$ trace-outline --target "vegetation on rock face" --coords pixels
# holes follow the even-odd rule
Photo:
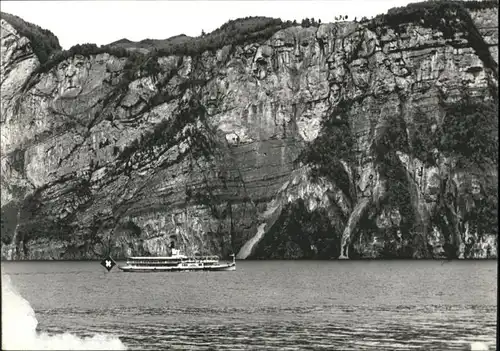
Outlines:
[[[122,48],[98,47],[96,44],[79,44],[72,47],[68,50],[55,52],[39,66],[37,68],[32,74],[31,78],[27,80],[23,89],[25,91],[30,89],[36,82],[34,78],[41,74],[46,73],[55,68],[60,63],[76,55],[87,57],[105,53],[112,55],[119,58],[124,57],[128,58],[124,70],[125,71],[122,77],[122,81],[124,81],[126,86],[131,80],[132,82],[135,73],[147,59],[146,55],[134,52],[130,52]]]
[[[325,177],[334,182],[348,197],[352,196],[350,189],[350,184],[349,177],[340,161],[351,162],[354,157],[354,140],[352,136],[345,112],[347,108],[340,105],[336,109],[330,118],[322,122],[322,126],[320,134],[299,156],[297,161],[308,163],[312,165],[312,178]]]
[[[387,228],[378,228],[375,222],[372,218],[379,211],[375,208],[371,208],[360,220],[358,227],[362,229],[352,241],[349,248],[350,258],[359,259],[365,258],[406,259],[415,257],[425,257],[425,255],[414,255],[419,248],[424,245],[424,241],[417,233],[404,231],[400,237],[398,234],[398,227],[394,226]]]
[[[0,225],[1,231],[1,239],[2,243],[7,245],[11,243],[14,236],[17,224],[17,218],[19,210],[19,205],[16,201],[12,201],[1,207]]]
[[[17,249],[26,251],[26,246],[29,241],[34,238],[42,237],[59,240],[63,239],[68,232],[69,226],[66,221],[59,221],[48,211],[40,215],[40,211],[43,211],[41,198],[43,190],[40,189],[29,195],[21,202],[19,209],[19,225],[17,229],[16,246],[19,242],[23,242],[24,246]]]
[[[421,108],[417,108],[413,116],[413,127],[409,129],[410,135],[410,151],[413,156],[430,166],[435,166],[436,162],[433,151],[437,146],[437,141],[438,135],[432,128],[432,121]]]
[[[29,39],[33,51],[39,60],[41,64],[45,63],[53,53],[60,51],[61,49],[58,39],[53,33],[34,24],[27,22],[16,16],[1,11],[0,17],[6,21],[21,35]]]
[[[266,40],[278,30],[288,27],[292,25],[292,21],[283,22],[280,18],[258,17],[247,17],[242,19],[231,20],[224,24],[218,29],[206,35],[206,44],[210,50],[221,48],[226,45],[242,44],[246,42],[256,42],[262,40]]]
[[[388,26],[392,28],[396,31],[400,31],[401,25],[408,23],[413,23],[438,30],[443,33],[444,38],[453,39],[456,33],[464,33],[466,38],[486,67],[490,68],[497,74],[498,65],[491,56],[488,46],[474,24],[468,9],[472,9],[491,8],[498,7],[498,1],[483,1],[479,2],[475,1],[446,1],[429,1],[416,3],[412,3],[404,7],[392,8],[385,14],[376,16],[368,25],[370,29],[375,30]]]
[[[122,79],[123,87],[133,80],[137,72],[154,75],[160,72],[160,68],[158,64],[158,57],[174,55],[196,57],[207,51],[213,51],[223,48],[224,46],[241,45],[248,43],[262,42],[266,40],[279,30],[294,25],[291,21],[283,22],[279,19],[263,17],[246,17],[246,18],[229,21],[211,33],[196,38],[181,36],[177,40],[153,41],[153,50],[147,54],[135,51],[127,50],[116,43],[99,47],[94,44],[88,44],[76,45],[65,51],[61,51],[42,61],[44,63],[35,71],[34,75],[47,72],[54,68],[61,62],[75,55],[89,56],[105,53],[118,57],[127,58]],[[29,88],[31,84],[29,82],[27,86]]]
[[[321,209],[309,213],[302,199],[297,202],[287,205],[278,219],[261,241],[252,257],[259,258],[312,259],[328,259],[336,257],[340,254],[339,242],[338,235],[341,235],[332,226],[325,211]]]
[[[468,26],[473,25],[470,15],[466,9],[475,9],[493,8],[498,7],[498,0],[488,1],[465,1],[444,0],[440,1],[427,1],[415,3],[411,3],[406,6],[389,9],[387,13],[376,16],[368,25],[373,28],[387,25],[397,30],[399,25],[409,23],[416,23],[436,29],[441,30],[446,38],[452,38],[454,34],[465,29],[464,24]]]
[[[42,65],[36,73],[47,72],[61,62],[68,58],[78,54],[88,56],[106,53],[119,57],[131,57],[131,62],[136,61],[146,62],[150,56],[156,57],[160,56],[179,55],[197,56],[206,51],[213,51],[228,45],[233,45],[260,42],[266,40],[279,30],[294,25],[291,21],[284,22],[280,19],[261,17],[248,17],[229,21],[211,33],[198,37],[177,36],[176,40],[150,41],[154,51],[149,54],[143,54],[139,52],[129,51],[120,46],[125,40],[118,41],[112,44],[99,47],[94,44],[75,45],[68,50],[62,51],[57,38],[49,31],[24,21],[18,17],[2,12],[2,17],[10,23],[22,35],[30,39],[32,46]],[[130,41],[125,43],[129,45]]]
[[[470,10],[477,10],[494,8],[498,8],[499,6],[499,1],[497,0],[486,0],[478,1],[466,0],[468,1],[463,1],[461,2],[464,7]],[[442,0],[434,0],[437,1],[444,1]]]
[[[465,168],[483,166],[489,164],[496,164],[498,160],[498,106],[493,100],[482,101],[465,94],[463,98],[456,102],[448,104],[443,104],[444,117],[442,122],[435,125],[435,130],[432,129],[432,122],[421,109],[417,109],[414,115],[414,128],[410,128],[410,152],[418,159],[431,166],[435,166],[437,161],[434,154],[434,149],[448,156],[458,157],[458,165]]]
[[[226,46],[243,45],[250,43],[262,42],[268,39],[279,30],[293,25],[292,21],[283,22],[279,19],[263,17],[246,17],[246,18],[229,21],[219,28],[208,34],[197,37],[184,37],[175,41],[167,41],[152,50],[147,56],[154,57],[176,55],[196,57],[207,51],[215,51]]]
[[[470,163],[477,165],[490,164],[498,164],[498,105],[492,101],[477,101],[467,95],[464,98],[453,104],[445,106],[445,117],[440,129],[439,149],[445,153],[458,156],[461,164]]]
[[[25,154],[25,150],[17,148],[9,154],[10,163],[12,168],[17,172],[20,174],[24,174]]]
[[[68,50],[58,52],[53,55],[50,59],[46,61],[37,69],[36,73],[45,73],[49,71],[56,66],[61,62],[67,59],[76,55],[80,55],[85,57],[89,57],[93,55],[108,53],[117,57],[123,57],[138,56],[138,54],[129,52],[127,50],[120,48],[108,48],[103,46],[99,47],[94,44],[85,43],[87,44],[79,44],[72,47]]]
[[[466,95],[457,102],[442,106],[445,113],[443,122],[436,126],[436,131],[432,132],[432,124],[422,110],[418,109],[414,115],[415,129],[410,128],[410,136],[411,148],[408,148],[408,142],[406,138],[406,126],[396,121],[390,123],[390,127],[374,145],[374,151],[380,172],[388,181],[387,193],[381,204],[389,205],[399,209],[402,216],[403,237],[415,229],[414,214],[410,199],[409,186],[407,181],[406,172],[394,151],[409,152],[432,167],[437,164],[433,151],[437,149],[440,153],[457,158],[458,162],[458,167],[466,169],[483,169],[487,165],[498,164],[498,105],[492,100],[482,101]],[[481,204],[477,204],[476,209],[470,213],[471,219],[480,224],[481,229],[477,232],[492,233],[497,232],[497,220],[498,201],[497,190],[491,189],[484,189]],[[445,231],[450,239],[453,234],[448,224],[439,222],[440,227]],[[448,244],[448,255],[453,255],[453,241]],[[453,214],[449,213],[447,217],[452,221]]]
[[[498,236],[498,183],[496,182],[493,184],[487,183],[483,190],[484,196],[479,202],[479,206],[477,206],[475,215],[478,228],[477,227],[479,236],[486,234],[492,234],[496,233]]]
[[[404,230],[404,234],[407,234],[413,226],[414,222],[414,212],[412,207],[408,181],[406,172],[395,151],[409,152],[406,126],[402,118],[398,116],[389,121],[388,128],[384,130],[379,138],[375,142],[373,146],[373,153],[375,156],[375,161],[378,166],[380,174],[387,180],[387,186],[385,196],[380,205],[388,205],[398,209],[402,217],[402,219],[400,227]]]

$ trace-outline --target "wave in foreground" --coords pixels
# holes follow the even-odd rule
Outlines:
[[[37,332],[36,329],[38,322],[35,316],[35,312],[27,301],[15,290],[9,277],[2,274],[2,350],[126,350],[125,345],[116,337],[99,334],[92,337],[84,338],[68,333],[53,335]]]

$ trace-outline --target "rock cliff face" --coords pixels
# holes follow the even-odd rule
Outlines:
[[[152,56],[149,65],[130,71],[130,59],[110,52],[72,54],[51,66],[41,64],[29,39],[18,32],[10,22],[1,19],[1,145],[2,259],[61,259],[98,258],[109,253],[118,259],[130,255],[167,255],[172,241],[187,253],[204,252],[226,256],[234,252],[241,258],[325,258],[394,257],[417,258],[442,257],[481,258],[497,256],[497,137],[498,39],[498,4],[489,6],[467,9],[466,18],[428,15],[394,24],[389,16],[362,23],[344,22],[307,27],[290,26],[254,43],[229,45],[197,55]]]

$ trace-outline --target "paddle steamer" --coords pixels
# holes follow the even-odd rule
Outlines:
[[[180,250],[172,248],[172,254],[168,257],[130,257],[127,261],[125,266],[119,266],[120,269],[125,272],[173,272],[196,271],[234,271],[236,268],[235,256],[232,255],[233,259],[232,262],[219,262],[219,256],[199,256],[189,257],[180,253]]]

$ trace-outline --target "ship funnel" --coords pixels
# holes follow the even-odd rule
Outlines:
[[[178,256],[180,254],[180,250],[178,249],[172,248],[172,256]]]

